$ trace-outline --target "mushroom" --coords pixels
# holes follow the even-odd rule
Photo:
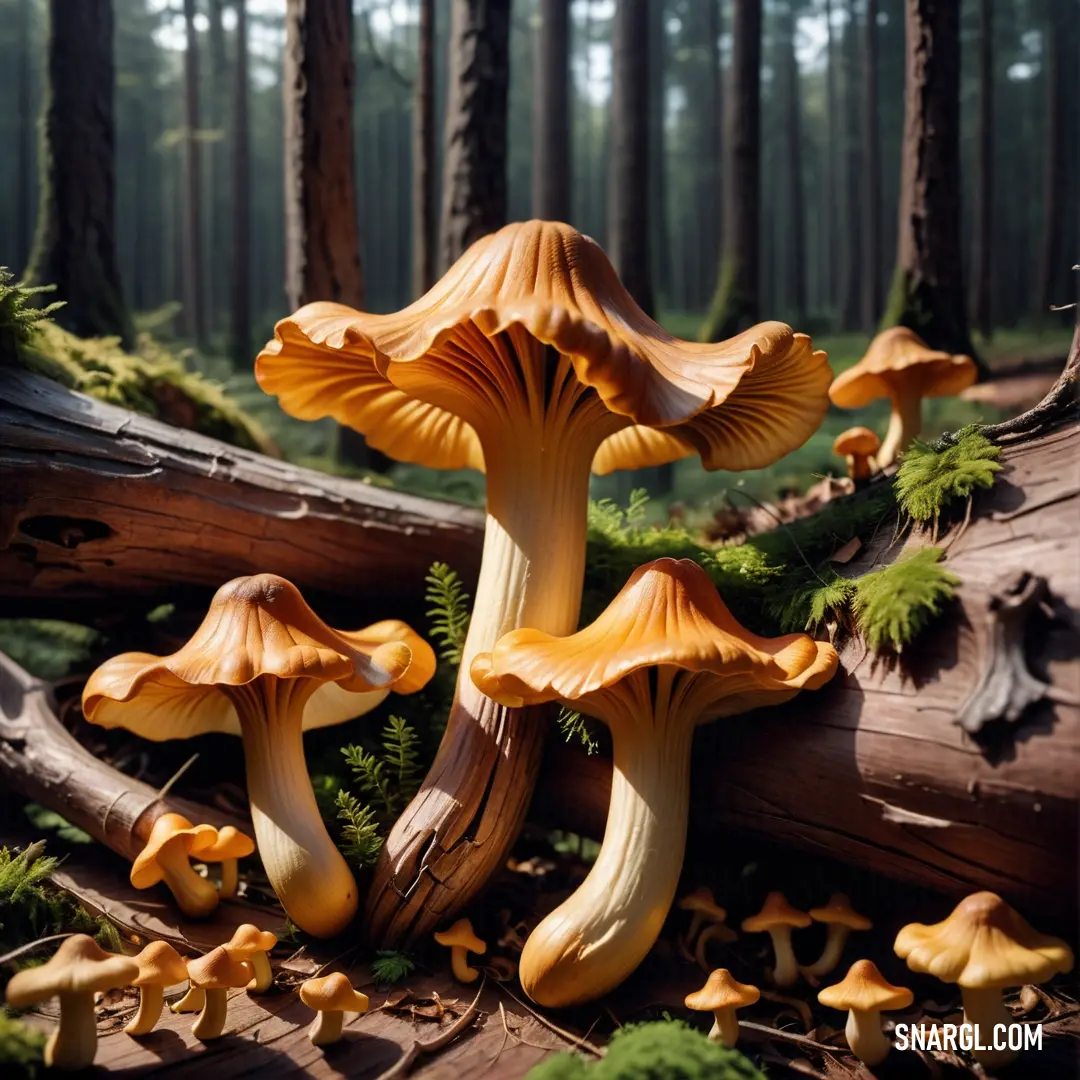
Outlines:
[[[488,945],[475,934],[470,919],[461,918],[445,931],[434,933],[434,940],[439,944],[450,948],[452,970],[455,978],[462,983],[472,983],[479,977],[479,971],[468,964],[467,953],[485,954]]]
[[[874,338],[865,356],[855,365],[839,375],[828,390],[832,403],[843,408],[859,408],[876,399],[889,398],[892,408],[889,429],[877,457],[878,467],[883,469],[891,465],[919,434],[922,427],[922,398],[956,395],[976,381],[977,367],[970,357],[931,349],[915,332],[901,325],[884,331]]]
[[[808,913],[812,920],[827,925],[826,942],[819,959],[812,964],[801,968],[805,975],[820,977],[834,970],[839,962],[845,945],[851,931],[866,931],[873,927],[872,921],[855,910],[844,893],[834,893],[825,906],[811,909]]]
[[[185,961],[170,943],[158,940],[150,942],[134,959],[138,966],[138,975],[131,983],[141,991],[138,1012],[131,1022],[123,1029],[130,1036],[145,1035],[152,1031],[160,1018],[163,1006],[165,988],[188,979]]]
[[[213,884],[194,870],[190,861],[192,856],[199,855],[214,843],[218,831],[213,826],[204,824],[195,826],[188,819],[177,813],[165,813],[155,820],[145,847],[134,860],[130,873],[130,884],[137,889],[147,889],[162,882],[168,887],[181,911],[191,918],[207,917],[219,903],[219,894]]]
[[[229,824],[218,831],[216,840],[213,846],[199,853],[202,861],[210,863],[220,863],[221,884],[218,893],[222,899],[230,899],[235,896],[238,884],[238,860],[252,855],[255,849],[254,841],[244,833]]]
[[[880,1012],[884,1010],[904,1009],[912,1004],[913,994],[910,989],[897,987],[887,982],[871,960],[859,960],[852,965],[843,981],[820,991],[818,997],[819,1003],[835,1009],[849,1011],[845,1032],[851,1052],[863,1063],[872,1067],[884,1061],[892,1048],[882,1029]]]
[[[278,942],[277,936],[269,931],[264,931],[252,924],[241,924],[235,931],[230,941],[226,942],[223,946],[234,959],[247,961],[251,964],[254,974],[254,979],[247,989],[257,993],[265,993],[273,983],[273,975],[269,960],[269,953]]]
[[[192,1034],[201,1041],[207,1041],[221,1036],[226,1022],[228,989],[247,987],[254,974],[251,964],[234,958],[224,946],[219,946],[204,956],[188,963],[187,970],[191,985],[204,991],[205,997],[203,1008],[192,1027]]]
[[[1012,907],[994,893],[986,891],[966,896],[943,922],[930,925],[914,923],[901,928],[893,948],[912,971],[929,974],[947,983],[957,983],[961,989],[965,1021],[978,1027],[980,1036],[976,1043],[992,1046],[994,1026],[1014,1022],[1001,997],[1003,988],[1045,982],[1058,973],[1070,972],[1074,961],[1073,952],[1063,940],[1036,932]],[[1016,1050],[975,1049],[972,1056],[986,1067],[1001,1067],[1016,1057]]]
[[[77,1071],[92,1066],[96,1052],[97,1031],[94,1010],[94,993],[128,985],[139,975],[139,965],[134,959],[105,952],[89,935],[77,934],[65,939],[51,959],[43,965],[22,970],[12,977],[6,988],[6,1001],[10,1007],[23,1009],[56,996],[60,999],[60,1022],[46,1043],[44,1057],[45,1066],[65,1071]]]
[[[689,803],[690,749],[697,725],[793,698],[800,690],[820,687],[836,672],[836,650],[801,633],[767,640],[746,630],[730,614],[704,569],[690,561],[663,558],[639,567],[609,606],[590,626],[562,639],[528,628],[510,633],[472,663],[472,677],[486,694],[508,704],[556,701],[606,723],[611,731],[614,759],[608,818],[600,853],[581,886],[538,925],[527,941],[520,963],[521,986],[539,1004],[556,1007],[592,1000],[616,986],[638,966],[656,940],[673,901],[683,861]]]
[[[723,944],[729,944],[738,939],[735,931],[722,922],[716,922],[704,928],[700,933],[694,948],[694,958],[698,966],[706,973],[710,970],[707,957],[707,947],[711,941],[716,940]]]
[[[693,913],[686,935],[687,944],[692,942],[704,922],[715,923],[724,923],[727,917],[727,911],[716,904],[712,891],[709,887],[701,886],[677,901],[677,908]]]
[[[337,1042],[341,1038],[345,1012],[364,1013],[368,1009],[369,1000],[367,996],[353,988],[348,977],[344,973],[336,972],[323,977],[310,979],[301,984],[299,994],[302,1002],[318,1014],[308,1030],[308,1038],[315,1046],[323,1046]]]
[[[695,1011],[711,1011],[714,1016],[714,1023],[708,1035],[710,1041],[719,1042],[731,1049],[736,1045],[739,1033],[737,1015],[737,1009],[757,1003],[760,997],[759,988],[738,982],[727,969],[721,968],[713,971],[702,988],[684,998],[686,1007]]]
[[[798,980],[799,968],[792,946],[791,933],[794,928],[804,928],[811,925],[811,916],[793,907],[781,892],[773,891],[768,894],[760,912],[743,920],[741,927],[744,931],[752,933],[768,932],[772,941],[775,959],[772,980],[778,987],[790,987]]]
[[[868,479],[875,463],[873,457],[881,448],[881,441],[877,434],[866,427],[858,426],[845,430],[833,442],[833,453],[845,457],[850,479],[857,482]]]
[[[189,986],[184,996],[169,1006],[171,1012],[178,1014],[199,1012],[205,1007],[205,994],[203,990],[193,985],[189,982]]]
[[[404,622],[388,621],[354,632],[333,631],[313,613],[293,584],[272,574],[235,579],[218,590],[200,627],[180,650],[164,658],[133,652],[109,659],[92,674],[82,694],[85,718],[103,727],[123,727],[152,740],[184,738],[208,732],[239,734],[243,740],[251,813],[260,856],[268,878],[293,923],[315,937],[330,937],[345,929],[356,911],[359,893],[352,872],[327,832],[317,806],[304,759],[303,731],[337,723],[373,709],[392,690],[407,694],[421,689],[434,673],[434,653]]]
[[[256,359],[256,379],[293,416],[313,420],[328,416],[363,433],[371,445],[397,459],[436,468],[473,468],[487,471],[487,523],[481,569],[455,696],[440,749],[419,794],[392,828],[375,871],[367,909],[368,930],[383,945],[417,940],[460,911],[504,861],[522,823],[537,775],[547,722],[485,699],[468,677],[471,661],[509,631],[524,625],[555,634],[571,633],[578,622],[583,577],[589,473],[667,463],[697,453],[709,470],[761,468],[804,443],[827,411],[828,364],[824,355],[782,323],[764,323],[718,345],[677,341],[636,307],[598,244],[562,223],[513,223],[473,244],[430,291],[397,314],[365,314],[334,303],[311,303],[276,325],[274,338]]]

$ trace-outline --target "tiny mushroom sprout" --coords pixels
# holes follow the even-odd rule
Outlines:
[[[337,1042],[341,1038],[345,1013],[365,1013],[369,1003],[367,996],[353,988],[348,977],[344,973],[336,972],[323,977],[310,979],[301,984],[299,994],[302,1002],[318,1014],[308,1031],[308,1037],[315,1046],[323,1046]]]
[[[482,955],[486,952],[487,944],[475,934],[470,919],[461,918],[445,931],[434,933],[434,940],[439,944],[451,948],[451,966],[455,978],[462,983],[472,983],[479,977],[479,971],[468,964],[467,953],[473,953]]]
[[[711,1041],[719,1042],[730,1048],[734,1047],[738,1039],[738,1022],[736,1014],[738,1009],[757,1003],[760,997],[759,988],[738,982],[726,968],[712,971],[703,988],[685,997],[685,1007],[695,1011],[712,1011],[715,1020],[708,1036]]]
[[[192,1034],[201,1041],[207,1041],[221,1036],[227,1019],[227,1004],[228,990],[246,987],[253,977],[253,969],[249,963],[234,958],[222,945],[187,965],[188,977],[191,983],[204,991],[205,1001],[202,1010],[192,1027]]]
[[[145,847],[134,860],[130,873],[130,884],[137,889],[146,889],[163,882],[168,887],[181,911],[192,918],[207,917],[219,903],[219,894],[213,884],[194,870],[190,861],[193,856],[201,857],[203,851],[213,845],[218,831],[211,825],[193,825],[191,821],[177,813],[165,813],[155,820]]]
[[[790,987],[798,980],[799,969],[791,941],[792,929],[809,927],[812,921],[809,915],[793,907],[781,892],[773,891],[768,894],[760,912],[743,920],[741,927],[744,931],[751,933],[767,932],[771,937],[775,958],[772,979],[778,987]]]
[[[508,703],[556,701],[605,723],[611,731],[614,761],[608,817],[600,853],[581,886],[534,929],[523,950],[520,967],[521,985],[534,1001],[554,1008],[596,999],[622,982],[641,962],[655,942],[674,899],[683,862],[688,819],[691,742],[697,725],[791,699],[801,690],[821,687],[835,672],[838,658],[833,648],[802,633],[767,640],[750,632],[734,620],[706,572],[692,561],[663,558],[639,567],[607,609],[589,626],[562,639],[531,629],[514,630],[473,663],[472,676],[488,696]]]
[[[902,326],[885,330],[874,338],[865,356],[855,365],[839,375],[829,388],[829,397],[834,404],[842,408],[859,408],[876,399],[887,398],[891,403],[892,410],[889,428],[877,457],[877,465],[883,469],[891,465],[919,434],[922,427],[922,398],[956,395],[976,381],[977,367],[970,357],[931,349],[914,331]]]
[[[877,434],[866,427],[858,426],[847,429],[838,436],[833,443],[833,453],[845,457],[849,476],[854,482],[869,479],[872,469],[873,457],[881,448],[881,441]]]
[[[230,940],[223,946],[234,959],[249,961],[254,972],[254,977],[248,989],[257,993],[265,993],[274,982],[268,954],[278,942],[277,936],[269,931],[264,931],[252,924],[242,924],[236,930]]]
[[[214,844],[209,848],[199,852],[202,861],[210,863],[220,863],[221,884],[219,890],[220,897],[228,900],[235,896],[238,885],[238,860],[253,855],[256,846],[251,837],[230,825],[219,830]]]
[[[834,893],[824,906],[811,909],[808,913],[812,920],[827,925],[825,946],[818,960],[800,969],[806,976],[819,977],[833,971],[839,962],[846,942],[852,931],[865,931],[871,929],[873,925],[871,920],[854,909],[848,897],[842,893]]]
[[[97,1031],[94,1010],[95,993],[130,985],[139,973],[139,965],[134,959],[105,952],[89,935],[77,934],[64,940],[52,958],[43,965],[22,970],[14,975],[7,985],[6,998],[8,1006],[23,1009],[56,996],[60,1002],[60,1022],[46,1043],[44,1054],[45,1066],[65,1071],[78,1071],[92,1065],[96,1052]]]
[[[905,1009],[912,1004],[913,996],[911,989],[896,987],[887,982],[871,960],[859,960],[852,965],[842,982],[821,990],[818,995],[819,1002],[831,1008],[849,1011],[845,1032],[850,1050],[860,1061],[869,1066],[880,1064],[889,1054],[891,1046],[882,1029],[880,1012],[886,1010]]]
[[[943,981],[960,985],[966,1022],[978,1027],[980,1043],[993,1047],[995,1025],[1014,1022],[1002,999],[1003,988],[1045,982],[1056,974],[1071,971],[1074,961],[1073,951],[1063,940],[1036,932],[1012,907],[993,892],[978,892],[963,899],[943,922],[930,925],[914,923],[901,928],[893,948],[912,971],[929,974]],[[1016,1056],[1016,1050],[974,1049],[974,1058],[987,1067],[1004,1066]]]
[[[825,416],[830,372],[825,354],[781,322],[762,323],[723,343],[697,343],[677,340],[640,311],[597,243],[563,223],[531,221],[511,224],[475,242],[429,292],[396,314],[366,314],[335,303],[310,303],[280,323],[255,364],[258,382],[291,415],[312,420],[328,416],[363,433],[370,445],[399,460],[445,469],[469,467],[486,472],[486,529],[482,561],[456,692],[440,750],[413,804],[399,818],[385,842],[367,904],[368,930],[383,946],[419,939],[461,910],[504,861],[523,820],[538,772],[546,723],[533,712],[488,701],[468,677],[473,658],[522,625],[562,636],[578,624],[583,579],[590,468],[599,473],[657,465],[698,453],[706,468],[740,470],[763,467],[804,443]]]
[[[294,585],[273,574],[235,579],[218,590],[202,623],[182,649],[163,658],[142,653],[125,653],[104,663],[92,674],[83,692],[83,713],[90,722],[106,727],[123,727],[155,742],[217,731],[242,736],[250,807],[260,857],[270,882],[292,922],[314,937],[331,937],[344,929],[355,915],[359,890],[347,863],[328,834],[317,806],[305,763],[303,731],[338,723],[373,709],[392,691],[409,694],[422,688],[435,671],[432,648],[402,622],[385,621],[352,633],[329,628],[308,606]]]
[[[169,942],[158,940],[148,944],[134,959],[138,965],[138,975],[131,983],[140,989],[140,999],[138,1011],[134,1018],[123,1030],[130,1036],[145,1035],[152,1031],[160,1018],[164,1002],[164,990],[168,987],[187,980],[186,962]]]

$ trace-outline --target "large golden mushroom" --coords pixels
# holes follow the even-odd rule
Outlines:
[[[402,311],[384,315],[363,313],[332,303],[311,303],[280,323],[255,364],[258,381],[291,415],[312,420],[329,416],[362,432],[372,446],[401,461],[434,467],[483,469],[487,480],[487,523],[481,571],[455,699],[441,747],[421,790],[392,829],[376,869],[366,917],[373,937],[384,944],[420,938],[455,916],[503,862],[524,818],[539,767],[545,723],[487,700],[467,678],[471,661],[512,629],[526,625],[554,634],[570,634],[578,622],[583,575],[589,473],[668,462],[697,453],[708,468],[746,469],[765,466],[804,443],[825,415],[831,374],[824,355],[783,323],[764,323],[717,345],[677,341],[637,308],[597,243],[563,224],[533,221],[508,226],[474,243],[430,291]]]

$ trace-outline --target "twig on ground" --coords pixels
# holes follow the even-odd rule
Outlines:
[[[163,798],[170,791],[175,784],[183,775],[195,762],[199,758],[199,753],[195,753],[186,761],[176,771],[157,792],[157,798]]]
[[[834,1047],[795,1033],[781,1030],[770,1026],[743,1020],[738,1020],[740,1029],[771,1038],[775,1038],[807,1048],[828,1052],[833,1054],[846,1052],[843,1047]]]
[[[558,1026],[538,1012],[517,996],[504,985],[496,984],[497,989],[506,994],[540,1023],[576,1048],[584,1050],[600,1059],[605,1055],[605,1050],[588,1041],[586,1037],[578,1036]]]

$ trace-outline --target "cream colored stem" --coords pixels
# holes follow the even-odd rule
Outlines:
[[[611,796],[605,833],[599,856],[579,889],[539,924],[527,941],[520,960],[519,974],[523,988],[535,1002],[550,1007],[568,1006],[598,998],[621,983],[640,963],[657,939],[673,900],[683,861],[688,813],[690,748],[693,729],[689,722],[653,725],[644,717],[637,726],[616,724],[612,728],[614,758]]]
[[[243,737],[248,793],[258,852],[271,885],[289,917],[298,927],[315,937],[328,938],[342,932],[354,918],[358,903],[358,887],[349,867],[328,834],[318,809],[306,767],[302,735],[303,708],[317,684],[311,679],[281,680],[265,675],[246,686],[227,688],[226,692],[236,707]]]
[[[1004,1004],[1001,989],[977,989],[961,988],[965,1022],[977,1026],[978,1043],[992,1048],[983,1050],[973,1050],[972,1054],[976,1061],[989,1068],[997,1068],[1006,1065],[1017,1057],[1018,1052],[1010,1049],[993,1050],[994,1030],[997,1025],[1008,1025],[1014,1022],[1013,1017]]]
[[[273,983],[273,974],[267,953],[263,951],[257,951],[247,958],[255,973],[255,977],[247,986],[248,991],[258,993],[265,993]]]
[[[791,939],[791,927],[787,926],[772,927],[769,931],[773,946],[775,958],[775,965],[773,971],[773,981],[777,987],[790,987],[798,980],[799,970]]]
[[[140,988],[140,998],[138,1011],[135,1017],[124,1029],[125,1033],[134,1036],[147,1034],[153,1030],[160,1018],[163,1006],[163,987],[159,985],[145,985]]]
[[[915,391],[899,390],[894,393],[889,428],[885,439],[877,455],[878,468],[884,469],[893,463],[899,455],[905,451],[922,430],[922,397]]]
[[[735,1007],[721,1008],[714,1011],[714,1023],[708,1035],[709,1041],[718,1042],[730,1048],[735,1047],[739,1036],[739,1027]]]
[[[865,1064],[872,1067],[884,1061],[892,1048],[882,1029],[880,1012],[875,1010],[850,1010],[845,1028],[845,1032],[849,1046],[855,1056]]]
[[[468,964],[468,950],[462,946],[453,946],[451,950],[451,964],[454,977],[460,982],[468,984],[473,982],[479,977],[479,971]]]
[[[220,865],[221,882],[219,892],[221,899],[232,899],[236,895],[238,884],[238,859],[226,859]]]
[[[205,1004],[205,991],[190,984],[185,996],[170,1006],[172,1012],[178,1014],[198,1012],[202,1010]]]
[[[96,1055],[97,1035],[93,997],[92,993],[59,994],[60,1008],[60,1018],[59,1025],[48,1039],[44,1052],[44,1061],[47,1066],[63,1071],[76,1071],[90,1067]]]
[[[206,988],[205,993],[205,1005],[192,1027],[192,1034],[201,1041],[206,1041],[222,1036],[227,1017],[227,990],[222,988]]]
[[[848,927],[836,923],[828,925],[826,942],[820,957],[813,964],[801,969],[808,975],[819,977],[829,973],[835,969],[841,958],[850,931]]]
[[[308,1031],[308,1036],[313,1045],[322,1046],[334,1043],[340,1040],[343,1030],[344,1013],[339,1011],[320,1011]]]
[[[163,872],[165,883],[172,893],[177,905],[183,913],[193,918],[205,918],[218,906],[219,894],[213,884],[194,870],[184,846],[174,841],[163,846],[158,856],[158,863]]]

